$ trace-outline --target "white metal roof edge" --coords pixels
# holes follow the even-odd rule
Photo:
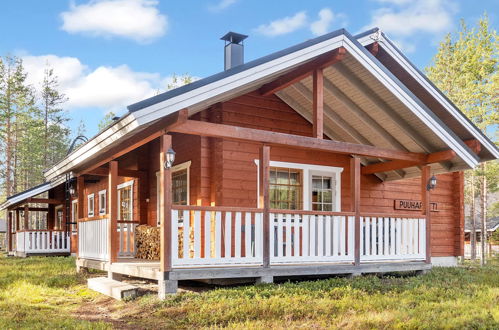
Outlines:
[[[64,177],[60,177],[55,180],[50,182],[46,182],[46,183],[39,186],[34,189],[28,190],[15,196],[12,198],[8,199],[0,205],[0,210],[3,210],[12,205],[31,197],[36,196],[49,190],[57,186],[62,183],[65,179]]]
[[[393,58],[431,95],[457,120],[484,146],[497,158],[499,158],[499,151],[493,143],[480,132],[478,130],[471,122],[467,120],[459,110],[437,91],[433,85],[429,83],[415,67],[403,56],[399,50],[394,47],[392,42],[382,33],[374,32],[372,34],[366,35],[357,40],[364,46],[372,43],[376,41],[381,44],[388,53]],[[376,35],[376,40],[372,37]]]

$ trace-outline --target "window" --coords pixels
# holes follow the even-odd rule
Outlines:
[[[270,197],[270,207],[277,209],[289,209],[291,210],[302,209],[302,192],[303,188],[302,181],[303,174],[301,170],[297,169],[270,167],[270,185],[269,189]]]
[[[125,221],[133,221],[133,186],[134,180],[118,185],[118,220]]]
[[[333,178],[329,176],[313,175],[312,178],[312,188],[311,186],[312,198],[311,200],[312,204],[312,210],[317,211],[333,211],[333,195],[334,193],[332,188],[333,186]]]
[[[89,217],[93,217],[94,215],[94,210],[95,206],[94,201],[94,194],[91,194],[87,196],[87,216]]]
[[[63,207],[62,205],[55,207],[55,214],[56,214],[54,226],[54,230],[63,230]]]
[[[103,215],[106,214],[106,209],[107,205],[106,200],[106,190],[102,190],[98,192],[99,200],[98,198],[99,205],[98,203],[99,209],[99,215]]]
[[[175,205],[188,205],[188,188],[187,181],[188,173],[187,169],[183,169],[172,173],[172,203]]]
[[[286,162],[274,161],[270,161],[269,191],[270,207],[278,209],[328,211],[337,212],[341,211],[341,174],[344,168],[338,167]],[[259,175],[260,168],[258,159],[254,159],[257,166],[257,175]],[[257,179],[258,189],[257,194],[259,194],[260,188],[260,183]]]
[[[175,205],[189,205],[189,173],[191,161],[189,161],[172,167],[172,203]],[[156,174],[157,178],[157,220],[158,226],[160,223],[160,215],[161,217],[160,208],[161,203],[160,188],[160,174],[159,170]]]
[[[78,217],[78,200],[76,199],[72,201],[71,208],[71,220],[72,224],[71,226],[71,230],[74,234],[77,230],[77,226],[76,224]]]

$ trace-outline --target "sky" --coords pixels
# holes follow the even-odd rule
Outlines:
[[[487,11],[493,29],[499,30],[499,0],[462,1],[442,0],[288,0],[284,1],[238,0],[195,0],[173,1],[141,0],[18,0],[1,2],[0,11],[0,55],[14,55],[22,57],[30,85],[39,86],[46,66],[53,68],[59,80],[59,88],[69,99],[64,105],[71,119],[69,125],[74,130],[83,120],[89,137],[97,133],[97,124],[110,110],[120,115],[126,114],[126,106],[164,91],[173,74],[203,78],[223,70],[223,42],[219,38],[229,31],[250,35],[245,42],[245,61],[249,61],[337,29],[346,28],[352,35],[374,27],[380,27],[389,38],[396,42],[410,60],[421,69],[429,65],[437,50],[438,44],[446,34],[458,28],[460,19],[464,19],[469,25],[473,24]]]

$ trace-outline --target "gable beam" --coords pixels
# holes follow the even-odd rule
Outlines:
[[[273,94],[311,75],[314,70],[326,68],[342,60],[346,54],[346,50],[343,46],[339,48],[319,56],[315,59],[298,67],[290,72],[282,75],[275,80],[262,86],[259,91],[261,95],[266,96]]]
[[[345,120],[330,107],[326,104],[324,104],[325,115],[330,117],[333,122],[337,123],[339,127],[345,131],[358,143],[360,144],[374,146],[370,141],[354,128]],[[300,83],[293,84],[293,86],[302,96],[310,102],[312,95],[308,88],[304,84]],[[405,177],[405,172],[401,170],[395,170],[395,173],[401,178]],[[367,160],[363,159],[363,165],[367,165]],[[381,161],[383,160],[379,159]]]
[[[338,120],[333,120],[325,111],[324,116],[324,121],[325,125],[324,130],[325,135],[333,140],[345,142],[345,138],[339,135],[338,136],[338,131],[342,131],[353,140],[360,144],[371,145],[368,141],[340,117],[336,114]],[[312,123],[312,114],[282,90],[276,95],[297,112],[310,123]],[[386,180],[386,175],[383,173],[377,173],[375,175],[382,181]],[[362,165],[366,166],[371,163],[366,158],[360,158]],[[354,131],[346,130],[350,128]],[[333,127],[334,129],[328,128]]]
[[[318,69],[313,71],[313,133],[313,137],[321,139],[323,138],[323,132],[324,128],[323,121],[324,95],[324,78],[322,69]]]
[[[192,120],[188,120],[183,124],[179,125],[170,129],[171,132],[181,133],[195,135],[207,136],[237,140],[251,141],[259,143],[265,143],[271,145],[281,145],[306,149],[345,154],[387,159],[394,159],[414,161],[422,161],[426,159],[425,154],[393,150],[364,145],[320,139],[315,138],[250,128],[204,122]]]
[[[378,163],[369,165],[362,168],[362,174],[366,175],[371,174],[410,167],[417,166],[424,166],[429,164],[436,163],[444,161],[448,161],[456,157],[458,155],[452,150],[445,150],[443,151],[435,152],[427,155],[424,162],[415,162],[409,161],[395,160],[383,163]],[[476,153],[478,153],[480,149],[479,142],[474,139],[472,140],[462,141],[467,145]]]
[[[377,42],[373,42],[375,43],[370,44],[366,46],[365,46],[368,51],[374,56],[376,57],[379,51],[379,43]]]

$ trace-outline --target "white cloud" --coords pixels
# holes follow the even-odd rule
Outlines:
[[[60,89],[69,99],[64,107],[71,109],[94,107],[110,111],[121,112],[128,105],[154,95],[160,90],[164,90],[166,78],[157,73],[137,72],[124,65],[114,67],[110,66],[100,66],[93,70],[74,57],[61,57],[54,55],[32,56],[26,54],[23,58],[23,63],[28,74],[28,82],[36,86],[40,86],[45,68],[48,66],[54,69],[54,73],[58,76]]]
[[[346,16],[341,13],[335,14],[331,9],[327,8],[323,8],[323,9],[319,11],[318,15],[319,19],[315,21],[310,24],[310,28],[311,32],[315,35],[322,35],[330,31],[330,26],[334,21],[338,21],[339,27],[343,27],[346,23]]]
[[[210,11],[217,12],[221,11],[229,7],[237,2],[239,0],[221,0],[216,4],[212,5],[208,7]]]
[[[168,21],[166,16],[160,13],[157,7],[159,2],[155,0],[92,0],[86,4],[76,5],[72,3],[69,10],[60,14],[63,21],[62,29],[67,32],[72,33],[80,33],[93,36],[110,37],[116,36],[131,39],[143,43],[149,42],[165,34],[168,26]]]
[[[371,12],[371,22],[362,28],[362,32],[373,27],[378,27],[389,35],[393,37],[400,48],[407,52],[412,52],[416,49],[415,44],[417,39],[426,34],[432,39],[439,38],[445,33],[452,29],[453,17],[457,10],[456,5],[448,0],[420,0],[416,1],[408,0],[375,0],[383,6]]]
[[[260,33],[267,36],[276,36],[285,34],[293,32],[307,25],[307,16],[305,11],[297,12],[294,16],[286,17],[273,21],[268,24],[263,24],[256,28],[256,32]]]

